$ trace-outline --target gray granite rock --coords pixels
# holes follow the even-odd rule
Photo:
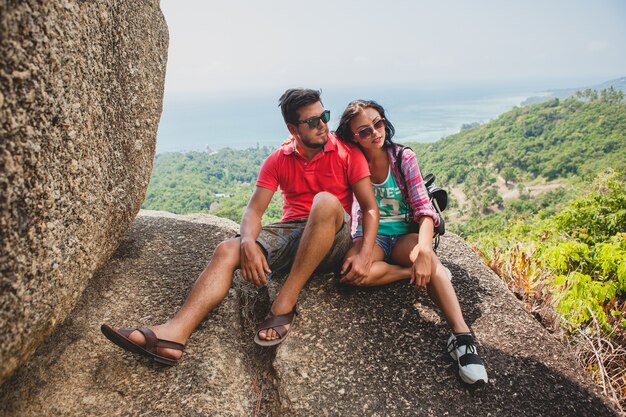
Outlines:
[[[112,254],[137,213],[145,195],[153,161],[157,128],[161,112],[168,41],[167,28],[157,1],[83,1],[75,0],[47,1],[39,0],[17,1],[0,0],[0,383],[22,364],[73,308],[93,274]]]
[[[425,293],[402,283],[374,289],[358,289],[337,285],[334,275],[314,275],[301,294],[300,313],[287,340],[276,348],[258,348],[252,341],[255,323],[262,319],[285,276],[275,276],[268,289],[259,291],[236,277],[234,287],[217,310],[211,313],[190,339],[183,360],[173,368],[160,368],[109,343],[99,332],[99,325],[104,322],[119,326],[151,325],[168,319],[177,310],[218,243],[236,234],[237,224],[210,216],[178,216],[143,211],[111,261],[95,275],[75,310],[24,366],[0,388],[0,416],[58,415],[311,416],[604,416],[617,415],[563,345],[536,322],[461,238],[446,234],[438,253],[451,271],[465,316],[479,338],[481,350],[491,381],[479,390],[465,386],[458,377],[456,366],[443,350],[448,336],[447,325]]]
[[[191,337],[181,363],[171,368],[158,366],[145,359],[126,352],[109,342],[100,332],[101,323],[130,327],[149,325],[166,320],[179,308],[193,283],[210,258],[216,245],[226,238],[233,237],[238,229],[236,224],[227,220],[205,216],[173,217],[158,213],[148,212],[139,215],[128,235],[106,266],[97,272],[75,309],[68,318],[38,350],[28,363],[19,369],[0,389],[0,415],[10,416],[61,415],[115,415],[248,416],[255,407],[263,383],[256,379],[246,351],[252,346],[243,334],[238,298],[233,289],[219,308],[213,312]]]
[[[313,416],[417,416],[600,416],[615,415],[614,410],[578,365],[574,356],[530,315],[493,272],[489,269],[463,240],[452,234],[446,234],[438,251],[443,263],[452,271],[454,284],[467,322],[477,335],[480,353],[486,365],[490,380],[485,387],[474,389],[463,384],[457,374],[457,366],[445,351],[449,330],[444,318],[424,291],[409,287],[407,282],[371,289],[359,289],[338,285],[332,275],[318,277],[310,282],[300,299],[300,314],[294,330],[276,351],[273,367],[276,374],[280,415]]]

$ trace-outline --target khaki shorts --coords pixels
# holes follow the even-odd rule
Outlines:
[[[256,241],[265,249],[269,266],[272,271],[283,272],[289,269],[295,257],[302,234],[306,225],[307,219],[296,220],[269,224],[263,227]],[[321,271],[331,271],[340,267],[347,252],[351,246],[352,240],[350,234],[350,217],[344,210],[344,222],[341,228],[335,235],[333,244],[329,252],[320,264],[316,270]]]

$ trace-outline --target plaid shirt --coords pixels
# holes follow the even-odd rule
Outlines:
[[[415,154],[411,149],[405,149],[402,155],[402,159],[401,163],[406,183],[402,179],[398,166],[396,166],[396,154],[403,146],[395,144],[395,148],[389,147],[387,149],[392,174],[403,195],[408,195],[408,205],[413,209],[413,221],[417,222],[423,216],[427,216],[433,218],[435,228],[440,224],[440,217],[429,200],[428,195]],[[352,209],[352,235],[356,232],[357,227],[362,223],[362,214],[358,202],[354,198]]]

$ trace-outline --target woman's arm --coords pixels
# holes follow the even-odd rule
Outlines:
[[[372,255],[378,229],[379,215],[378,209],[369,175],[355,183],[352,188],[355,196],[361,208],[363,219],[363,241],[359,251],[346,259],[342,266],[341,271],[347,281],[359,282],[368,276],[372,261]]]
[[[431,217],[423,216],[419,220],[418,225],[419,223],[418,245],[412,250],[417,251],[417,257],[411,269],[411,283],[418,287],[424,287],[430,282],[432,269],[433,255],[432,244],[434,232],[434,223]]]
[[[419,224],[421,217],[426,216],[431,218],[434,223],[434,227],[438,226],[440,222],[440,217],[431,203],[425,186],[423,180],[421,172],[415,153],[410,149],[405,149],[402,156],[402,167],[395,167],[399,172],[400,168],[404,174],[406,192],[408,196],[408,203],[412,209],[413,213],[413,221]]]

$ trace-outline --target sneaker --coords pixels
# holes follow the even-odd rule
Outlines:
[[[450,355],[458,364],[459,374],[464,383],[473,384],[477,383],[484,384],[488,382],[487,374],[484,365],[477,352],[473,335],[471,334],[452,334],[448,340],[447,350]]]

